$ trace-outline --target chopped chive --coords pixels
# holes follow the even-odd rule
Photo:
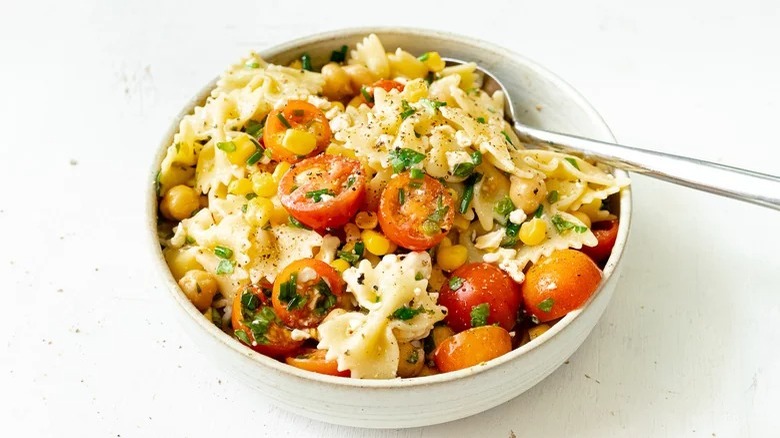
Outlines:
[[[417,58],[419,61],[424,62],[428,60],[430,56],[430,54],[431,53],[427,52],[421,55]]]
[[[232,274],[234,271],[234,265],[232,261],[224,259],[221,259],[216,269],[216,274],[220,275],[227,274]]]
[[[557,191],[555,190],[553,190],[548,193],[547,200],[550,204],[557,202],[559,198],[559,195]]]
[[[253,165],[257,163],[263,156],[264,154],[264,150],[259,148],[247,159],[246,164],[249,165]]]
[[[227,153],[229,153],[234,152],[237,148],[235,143],[231,141],[226,141],[228,142],[218,142],[216,145],[218,149],[222,150]]]
[[[262,132],[265,124],[265,118],[261,123],[251,119],[247,121],[245,132],[249,135],[253,137],[258,137],[258,134]]]
[[[457,177],[467,177],[473,173],[475,167],[474,163],[470,162],[462,162],[455,165],[453,171],[453,175]]]
[[[575,169],[580,170],[580,168],[577,162],[574,158],[570,158],[568,157],[564,159],[571,164]]]
[[[554,304],[554,302],[553,298],[549,297],[544,300],[538,304],[537,308],[542,311],[548,313],[550,312]]]
[[[506,131],[501,131],[502,134],[507,142],[512,146],[516,148],[510,137]]]
[[[424,279],[424,275],[421,272],[417,272],[415,275],[415,281],[419,281]]]
[[[292,127],[285,117],[282,112],[280,112],[276,115],[279,120],[287,129],[291,129]]]
[[[357,179],[358,178],[354,175],[352,175],[348,177],[346,187],[348,189],[352,187],[355,183]]]
[[[248,61],[245,65],[245,67],[255,69],[260,67],[260,64],[256,61]]]
[[[478,123],[484,124],[486,123],[486,119],[483,117],[477,117],[476,120]]]
[[[456,276],[452,276],[449,281],[449,285],[450,289],[454,291],[459,289],[463,284],[463,279],[460,277]]]
[[[332,51],[330,59],[331,62],[343,63],[346,59],[348,50],[348,46],[346,45],[342,45],[339,51]]]
[[[541,218],[544,212],[544,206],[541,204],[539,204],[535,212],[534,213],[534,217],[539,218]]]
[[[482,303],[472,307],[470,314],[471,323],[471,327],[473,328],[487,325],[487,321],[489,317],[490,313],[490,309],[488,303]]]
[[[495,205],[494,209],[495,213],[496,213],[502,216],[506,216],[513,211],[515,207],[510,197],[506,196]]]
[[[474,187],[482,178],[482,174],[474,172],[476,173],[472,173],[464,183],[465,187],[461,199],[458,210],[460,214],[465,214],[468,210],[473,198],[474,194]]]
[[[303,70],[312,71],[311,57],[308,53],[304,53],[301,57],[301,61],[302,67]]]
[[[367,87],[361,87],[361,91],[360,89],[361,94],[365,100],[369,103],[373,103],[374,102],[374,98],[372,94],[370,94],[366,88]]]
[[[251,345],[251,343],[246,332],[243,330],[236,330],[235,329],[234,334],[239,340],[245,344],[250,345]]]
[[[315,203],[322,201],[322,197],[327,195],[332,197],[336,196],[335,192],[329,189],[321,189],[317,190],[309,191],[305,194],[305,198],[309,199],[313,199]]]
[[[434,100],[432,100],[425,98],[421,99],[420,98],[420,102],[428,107],[433,111],[435,112],[438,108],[442,107],[447,106],[447,103],[442,101]]]
[[[407,306],[404,306],[399,308],[394,311],[391,317],[395,319],[398,319],[406,321],[411,319],[418,314],[425,310],[421,306],[416,308],[412,308]]]
[[[389,152],[390,159],[390,163],[395,173],[399,173],[423,161],[426,155],[412,149],[404,148],[397,148]]]
[[[425,172],[421,169],[417,168],[414,168],[410,169],[410,177],[413,179],[420,179],[424,178],[425,174]]]
[[[214,254],[218,257],[224,259],[230,259],[233,255],[233,250],[227,247],[219,245],[217,245],[214,249]]]
[[[482,163],[482,154],[479,150],[475,151],[470,154],[473,163],[476,167]]]
[[[188,236],[185,237],[185,243],[188,244],[195,244],[196,242],[194,238],[188,235]]]
[[[405,195],[405,191],[402,189],[400,189],[398,193],[398,199],[399,205],[404,205],[406,196]]]
[[[574,229],[578,233],[583,233],[587,231],[587,227],[573,223],[562,218],[560,215],[556,214],[551,219],[551,221],[555,227],[558,233],[560,234],[570,229]]]
[[[250,289],[246,289],[242,294],[240,298],[241,303],[242,307],[250,311],[254,311],[260,306],[260,301],[258,297],[252,293]]]
[[[505,234],[500,245],[502,247],[506,248],[510,248],[514,247],[517,242],[519,236],[520,224],[515,224],[509,221],[508,221],[506,225]]]
[[[291,225],[298,228],[306,229],[310,229],[310,228],[303,224],[295,218],[293,216],[289,216],[288,220],[289,220],[290,225]]]
[[[402,100],[402,110],[401,116],[402,120],[404,120],[415,113],[415,111],[409,104],[406,100]]]

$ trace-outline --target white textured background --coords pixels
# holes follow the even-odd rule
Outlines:
[[[534,1],[480,1],[462,6],[453,1],[331,2],[255,1],[231,2],[141,0],[124,2],[3,2],[0,8],[0,265],[0,422],[4,436],[165,436],[510,437],[611,436],[644,437],[778,436],[780,395],[780,214],[635,176],[635,216],[623,275],[615,297],[595,331],[568,363],[523,396],[480,415],[445,425],[400,431],[374,431],[336,427],[275,409],[209,361],[174,322],[149,264],[142,227],[144,179],[158,141],[174,115],[194,92],[245,52],[315,32],[351,26],[404,25],[453,31],[504,45],[549,67],[581,91],[597,107],[622,142],[780,174],[777,127],[780,119],[780,7],[777,1],[653,1],[641,6],[618,0],[584,2]]]

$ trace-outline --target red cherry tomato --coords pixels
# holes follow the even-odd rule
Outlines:
[[[445,318],[447,325],[457,332],[466,330],[476,326],[497,324],[508,331],[514,327],[522,299],[519,285],[515,282],[502,270],[488,263],[471,263],[456,269],[452,274],[449,281],[444,283],[440,291],[439,303],[449,309]]]
[[[527,313],[534,316],[541,322],[557,319],[582,306],[598,287],[602,276],[601,272],[594,262],[587,256],[581,252],[569,249],[554,251],[549,257],[542,258],[529,269],[521,286],[522,294]]]
[[[598,241],[597,245],[593,247],[582,246],[581,251],[592,258],[596,263],[601,264],[605,262],[609,257],[616,241],[619,225],[619,221],[615,220],[610,220],[593,223],[591,229]]]
[[[304,349],[295,356],[287,357],[285,362],[290,365],[305,370],[323,374],[344,377],[350,377],[350,370],[339,371],[337,362],[334,360],[325,360],[326,350],[314,349],[308,349]]]
[[[381,194],[378,213],[378,219],[382,230],[389,239],[401,247],[417,251],[428,249],[440,243],[452,227],[454,216],[454,202],[448,190],[437,180],[427,175],[413,179],[408,171],[392,178]]]
[[[287,266],[276,278],[273,288],[272,301],[274,310],[279,317],[287,326],[300,329],[316,327],[336,305],[342,294],[342,288],[340,276],[334,268],[320,260],[312,259],[303,259],[294,262]]]
[[[325,150],[330,143],[331,133],[329,122],[323,112],[310,103],[300,100],[290,100],[282,109],[271,111],[268,115],[263,135],[263,142],[265,146],[271,153],[274,160],[279,161],[296,162],[303,158],[314,156]],[[307,131],[314,135],[317,140],[315,150],[303,157],[295,154],[284,147],[282,141],[287,129],[297,129]]]
[[[366,178],[365,173],[359,161],[336,155],[323,154],[318,156],[306,159],[292,166],[290,170],[284,174],[279,184],[278,193],[280,201],[290,215],[303,224],[317,230],[339,227],[345,224],[355,215],[366,198]]]
[[[461,332],[444,340],[434,351],[434,361],[441,372],[449,372],[470,367],[498,357],[511,351],[512,347],[511,337],[507,331],[497,326],[482,326]]]
[[[273,307],[267,304],[268,299],[260,288],[252,287],[241,293],[237,293],[233,301],[231,315],[231,321],[235,336],[243,343],[259,353],[276,358],[283,357],[291,354],[299,348],[303,341],[292,340],[291,330],[285,327],[274,311]]]

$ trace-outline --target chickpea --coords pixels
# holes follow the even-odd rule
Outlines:
[[[432,332],[433,343],[436,348],[446,339],[454,335],[454,332],[449,326],[443,325],[439,326],[435,326]]]
[[[343,67],[343,69],[349,77],[351,82],[352,88],[355,92],[359,91],[361,87],[372,84],[374,81],[374,77],[367,67],[357,64],[352,65],[347,65]]]
[[[160,210],[164,217],[172,220],[176,220],[180,221],[190,217],[194,211],[200,207],[200,198],[195,190],[185,185],[177,185],[168,190],[163,197],[160,203]]]
[[[414,377],[422,370],[425,360],[424,350],[420,347],[416,347],[410,343],[399,343],[399,361],[397,373],[398,377]]]
[[[340,100],[355,93],[354,92],[351,83],[350,77],[340,65],[334,62],[331,62],[322,67],[321,73],[325,82],[322,90],[324,95],[331,100]]]
[[[521,209],[527,214],[531,214],[537,209],[539,204],[544,200],[547,195],[546,187],[543,179],[539,177],[529,179],[513,176],[509,179],[511,180],[509,195],[514,205]]]
[[[202,312],[210,307],[213,299],[218,290],[218,285],[215,278],[210,274],[202,270],[190,270],[177,282],[185,294],[196,307]]]

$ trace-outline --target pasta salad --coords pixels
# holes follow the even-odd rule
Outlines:
[[[597,288],[616,237],[618,220],[609,210],[609,198],[629,183],[598,164],[560,153],[525,148],[503,117],[504,97],[500,91],[490,95],[480,89],[481,78],[473,63],[448,67],[436,51],[414,55],[401,49],[388,53],[377,36],[372,33],[351,49],[335,47],[329,62],[316,71],[307,53],[288,66],[270,64],[254,53],[227,69],[203,104],[183,118],[161,164],[156,183],[160,216],[158,227],[164,257],[183,292],[207,319],[252,350],[306,370],[345,377],[378,379],[423,376],[465,368],[498,357],[542,334],[561,317],[581,306]]]

